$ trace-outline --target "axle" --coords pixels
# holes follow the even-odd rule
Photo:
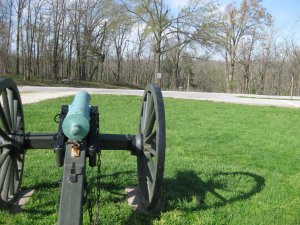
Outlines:
[[[101,151],[102,150],[126,150],[130,151],[134,154],[136,146],[135,147],[135,142],[137,135],[112,134],[99,134],[98,137],[99,146],[95,147],[97,148],[97,153]],[[60,137],[60,133],[27,133],[24,137],[24,148],[27,149],[52,149],[56,147],[57,141]]]

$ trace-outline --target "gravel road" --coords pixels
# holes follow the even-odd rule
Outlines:
[[[282,107],[296,108],[300,108],[300,97],[294,97],[292,101],[289,96],[277,96],[255,95],[236,94],[218,93],[194,92],[172,91],[163,91],[163,96],[166,97],[183,99],[206,100],[217,102],[223,102],[240,104],[257,105],[262,105]],[[128,95],[143,96],[143,90],[117,89],[108,89],[86,88],[58,87],[25,86],[18,86],[21,94],[22,101],[24,104],[28,104],[37,102],[48,99],[61,97],[66,96],[73,95],[79,91],[83,90],[88,92],[92,94],[100,94],[123,95]]]

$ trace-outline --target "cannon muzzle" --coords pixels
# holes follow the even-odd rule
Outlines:
[[[87,92],[83,91],[81,91],[75,95],[75,97],[71,105],[69,105],[69,109],[67,114],[63,122],[62,127],[63,131],[65,135],[66,136],[72,140],[81,140],[85,138],[89,132],[90,126],[90,96]]]

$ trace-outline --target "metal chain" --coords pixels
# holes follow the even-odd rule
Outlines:
[[[101,167],[101,161],[100,154],[98,154],[97,159],[97,167],[96,186],[96,216],[94,221],[93,214],[93,210],[91,198],[89,196],[90,191],[88,183],[86,181],[86,195],[87,207],[89,215],[90,225],[99,225],[100,223],[99,219],[100,213],[100,185]]]

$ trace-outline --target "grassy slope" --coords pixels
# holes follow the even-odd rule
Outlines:
[[[135,158],[127,152],[102,152],[101,205],[101,224],[239,224],[300,224],[300,166],[299,162],[300,132],[299,128],[300,120],[299,110],[279,108],[246,106],[188,100],[165,99],[167,122],[167,151],[165,177],[163,192],[162,212],[145,216],[134,213],[127,204],[123,189],[127,185],[136,184]],[[5,212],[0,212],[0,224],[56,224],[59,196],[58,182],[61,178],[62,168],[55,168],[55,160],[53,152],[45,150],[41,151],[36,150],[27,152],[23,187],[37,189],[22,213],[12,216]],[[101,131],[105,133],[136,133],[137,120],[140,109],[140,97],[104,96],[93,96],[91,104],[99,106],[101,115]],[[38,104],[25,106],[26,130],[37,132],[56,132],[57,126],[53,121],[54,115],[59,112],[59,105],[71,102],[71,97],[62,99],[48,101]],[[95,169],[89,169],[88,173],[90,177],[95,177]],[[85,225],[89,217],[85,212]],[[95,184],[95,179],[91,179],[91,183]]]

